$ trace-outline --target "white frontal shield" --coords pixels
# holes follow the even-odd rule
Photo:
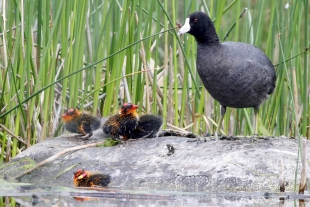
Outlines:
[[[191,27],[190,26],[189,21],[190,21],[189,17],[187,18],[186,18],[185,22],[182,28],[179,30],[178,35],[183,34],[189,31]]]

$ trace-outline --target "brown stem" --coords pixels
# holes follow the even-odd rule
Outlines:
[[[27,144],[24,140],[17,136],[3,125],[1,124],[0,123],[0,128],[2,128],[4,130],[13,137],[15,138],[27,146]]]
[[[302,163],[301,168],[301,179],[299,189],[299,194],[304,194],[304,191],[306,187],[306,180],[307,176],[306,172],[307,160],[307,148],[306,150],[307,141],[306,139],[302,139],[302,144],[301,165]]]
[[[279,178],[280,192],[285,192],[284,178],[283,169],[283,159],[281,159],[283,158],[279,159]]]
[[[28,170],[27,170],[15,177],[13,178],[18,180],[24,176],[29,173],[46,164],[55,160],[59,157],[69,152],[70,152],[86,148],[90,147],[94,147],[94,146],[103,144],[104,142],[105,141],[101,142],[95,143],[83,145],[70,148],[64,149],[66,150],[61,151],[54,155],[42,161],[32,168]]]

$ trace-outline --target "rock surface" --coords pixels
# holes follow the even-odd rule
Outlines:
[[[79,168],[83,168],[91,171],[110,174],[112,178],[111,187],[119,187],[123,189],[143,189],[173,191],[187,191],[196,192],[200,191],[213,192],[256,191],[279,191],[279,159],[283,159],[283,168],[286,190],[292,191],[294,187],[296,164],[298,153],[298,140],[283,138],[258,139],[254,141],[248,138],[241,138],[237,140],[223,140],[203,142],[199,144],[195,142],[187,142],[194,139],[170,136],[147,139],[141,139],[109,147],[92,147],[70,152],[22,177],[21,182],[33,183],[41,185],[58,185],[68,187],[73,187],[73,172]],[[34,166],[38,163],[65,149],[85,144],[104,141],[104,135],[99,128],[88,141],[82,141],[78,138],[70,138],[66,135],[46,140],[31,147],[19,154],[13,159],[0,167],[0,175],[6,175],[9,179]],[[169,156],[166,144],[172,145],[175,149],[174,153]],[[300,166],[297,178],[297,190],[299,185]],[[306,156],[310,157],[309,151]],[[310,146],[307,141],[308,150]]]

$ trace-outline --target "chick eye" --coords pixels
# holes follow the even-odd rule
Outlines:
[[[195,24],[197,22],[199,21],[196,19],[194,19]]]

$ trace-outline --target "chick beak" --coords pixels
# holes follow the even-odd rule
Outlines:
[[[140,106],[138,105],[134,105],[133,103],[132,108],[132,109],[136,109]]]
[[[86,174],[84,174],[80,175],[77,179],[79,180],[82,179],[86,177]]]

